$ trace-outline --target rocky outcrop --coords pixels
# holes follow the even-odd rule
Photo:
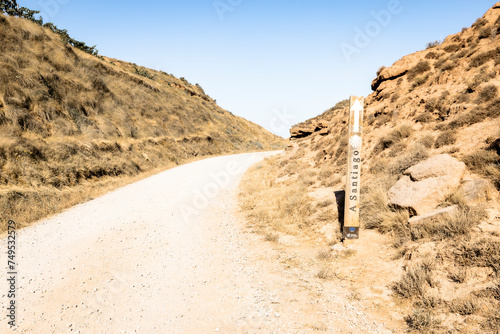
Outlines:
[[[458,189],[466,168],[465,164],[446,154],[434,156],[423,162],[412,167],[403,173],[406,174],[389,190],[388,197],[388,205],[394,207],[405,209],[409,211],[411,216],[428,214],[437,208],[446,198],[450,194]]]
[[[403,67],[399,66],[394,66],[387,68],[383,69],[379,75],[373,81],[371,85],[372,90],[374,91],[384,82],[390,80],[394,80],[404,75],[408,72],[408,68]]]
[[[319,132],[319,134],[324,135],[328,134],[329,132],[327,123],[322,121],[314,121],[306,125],[303,123],[295,126],[290,129],[291,139],[297,139],[306,137],[316,132]]]

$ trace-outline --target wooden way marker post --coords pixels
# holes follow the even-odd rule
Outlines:
[[[347,157],[348,157],[345,206],[344,217],[344,223],[343,234],[344,244],[349,244],[351,239],[359,239],[359,231],[360,227],[359,216],[360,206],[361,158],[362,136],[364,105],[364,97],[360,97],[350,96],[349,136]]]

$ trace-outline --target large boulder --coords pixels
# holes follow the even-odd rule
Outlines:
[[[452,193],[456,191],[459,187],[465,171],[465,164],[448,155],[443,154],[431,157],[427,160],[408,169],[405,174],[388,192],[388,205],[394,207],[405,209],[409,211],[411,216],[419,215],[424,215],[433,211]]]
[[[440,154],[432,157],[423,162],[411,167],[404,172],[404,175],[409,175],[413,181],[419,181],[430,178],[444,176],[452,178],[454,181],[461,180],[466,169],[465,164],[447,154]]]

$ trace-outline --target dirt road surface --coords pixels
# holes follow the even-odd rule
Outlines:
[[[237,189],[240,178],[247,168],[270,153],[259,153],[213,158],[178,167],[110,193],[18,232],[17,239],[18,275],[16,305],[17,328],[7,328],[8,282],[2,278],[0,285],[2,312],[0,316],[0,333],[303,333],[391,333],[348,298],[349,293],[342,288],[328,289],[305,268],[286,269],[280,260],[280,253],[260,237],[245,229],[243,219],[238,212]],[[2,260],[6,263],[6,238],[0,241]]]

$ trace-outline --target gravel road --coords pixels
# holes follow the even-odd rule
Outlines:
[[[115,191],[18,232],[16,241],[18,250],[17,315],[18,328],[8,329],[6,314],[8,284],[5,278],[0,281],[1,299],[0,333],[197,333],[392,333],[377,323],[349,300],[349,293],[340,287],[327,289],[304,268],[285,270],[281,260],[283,254],[258,236],[247,231],[238,209],[237,196],[240,177],[248,167],[272,153],[257,153],[207,159],[178,167]],[[0,243],[0,254],[6,259],[7,242],[4,237]]]

